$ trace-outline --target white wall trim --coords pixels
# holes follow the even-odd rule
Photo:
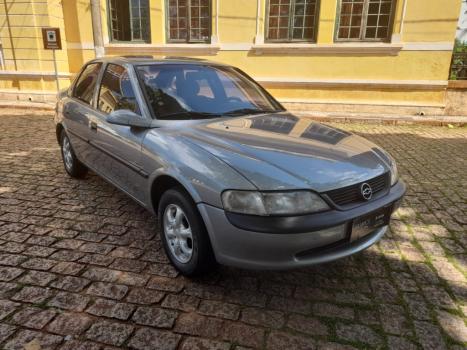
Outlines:
[[[6,89],[0,89],[0,94],[11,94],[30,95],[49,96],[56,96],[57,92],[55,91],[41,90],[24,90]]]
[[[295,54],[299,53],[322,54],[380,54],[397,55],[404,45],[400,44],[370,43],[346,43],[324,44],[296,44],[290,43],[274,44],[269,44],[253,45],[252,49],[257,55],[266,54]]]
[[[51,72],[29,71],[8,71],[2,70],[4,71],[0,71],[0,79],[3,78],[16,78],[18,77],[26,79],[42,79],[40,78],[49,79],[54,79],[55,77],[55,72]],[[72,74],[71,73],[63,72],[58,72],[58,77],[61,78],[70,78]]]
[[[2,100],[3,104],[9,105],[24,101],[42,103],[46,103],[42,106],[36,105],[32,108],[47,106],[49,103],[52,109],[57,98],[57,91],[26,90],[6,89],[0,89],[0,100]]]
[[[164,44],[160,45],[146,44],[109,44],[105,46],[105,54],[112,54],[130,53],[139,54],[175,54],[198,55],[214,55],[222,48],[217,44]]]
[[[201,55],[205,54],[210,55],[214,55],[219,51],[254,51],[257,55],[268,54],[289,54],[332,55],[358,54],[363,55],[398,55],[400,51],[452,51],[453,47],[453,42],[427,42],[387,43],[345,43],[323,44],[292,44],[286,43],[256,44],[245,42],[240,42],[236,43],[187,44],[136,44],[126,43],[122,44],[112,43],[105,46],[106,54],[134,53],[135,54],[176,54]],[[68,48],[73,49],[94,49],[93,43],[68,43]]]
[[[326,105],[351,105],[374,106],[393,106],[416,107],[421,107],[444,108],[446,104],[434,103],[429,104],[427,103],[418,102],[392,101],[373,101],[351,100],[332,100],[310,99],[278,98],[278,101],[282,103],[296,104],[319,105],[319,104]]]
[[[404,43],[402,50],[407,51],[452,51],[454,47],[454,41],[450,42],[410,42]]]
[[[220,43],[220,50],[223,51],[249,51],[252,49],[253,45],[252,43]]]
[[[84,43],[78,42],[67,42],[66,44],[66,48],[69,49],[77,49],[90,50],[94,50],[95,46],[94,47],[94,43],[90,42],[82,42]]]
[[[401,43],[396,40],[394,43],[345,43],[323,44],[290,44],[286,43],[278,44],[271,44],[251,45],[251,49],[258,54],[274,54],[287,53],[291,54],[296,53],[325,54],[381,54],[396,55],[401,51],[453,51],[454,42],[411,42]],[[222,48],[230,46],[221,44]]]
[[[448,84],[448,80],[385,80],[363,79],[311,79],[289,78],[261,77],[255,77],[255,80],[267,86],[284,85],[298,87],[313,87],[318,88],[341,87],[353,87],[351,88],[361,87],[365,88],[369,87],[374,89],[377,88],[407,89],[414,90],[441,90],[446,88]]]

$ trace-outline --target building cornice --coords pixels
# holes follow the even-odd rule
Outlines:
[[[402,45],[404,45],[402,50],[407,51],[452,51],[454,47],[454,41],[450,42],[407,42]]]
[[[105,46],[106,54],[113,55],[133,53],[138,54],[158,54],[215,55],[220,51],[250,51],[257,55],[274,55],[278,54],[299,55],[303,54],[310,55],[388,55],[396,56],[402,51],[452,51],[454,42],[412,42],[398,43],[367,43],[363,42],[345,43],[322,44],[304,43],[268,43],[258,44],[237,42],[239,43],[192,44],[152,44],[130,43],[110,43]],[[69,43],[67,48],[74,49],[93,49],[92,43]]]
[[[105,54],[113,54],[130,53],[134,52],[140,54],[176,54],[199,55],[215,55],[222,47],[218,44],[164,44],[160,45],[148,44],[116,43],[110,43],[105,46]]]
[[[438,108],[444,108],[446,104],[440,103],[429,103],[417,102],[394,100],[390,101],[370,100],[367,101],[363,100],[348,99],[344,100],[334,100],[318,99],[296,98],[278,98],[278,101],[285,104],[289,104],[316,105],[343,105],[366,106],[393,106],[415,107]]]
[[[257,54],[302,54],[344,55],[348,54],[369,55],[398,55],[400,51],[452,51],[454,46],[454,42],[416,42],[394,43],[372,43],[356,42],[354,43],[313,44],[274,43],[257,45],[251,45],[251,49]],[[222,49],[228,48],[228,43],[225,48],[222,44]]]
[[[266,86],[271,87],[279,86],[296,87],[330,88],[334,87],[369,88],[375,89],[380,88],[391,89],[414,90],[438,90],[446,88],[448,85],[448,80],[388,80],[366,79],[307,79],[284,77],[285,78],[269,77],[256,77],[255,80]]]
[[[320,55],[349,54],[353,54],[372,55],[376,54],[391,55],[397,55],[402,50],[403,46],[402,44],[371,43],[336,43],[332,44],[290,43],[265,43],[265,44],[252,45],[251,49],[256,55],[269,54],[316,54]]]

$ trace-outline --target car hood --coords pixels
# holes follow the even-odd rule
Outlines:
[[[374,144],[356,135],[285,112],[281,113],[224,119],[222,121],[197,123],[184,131],[181,136],[187,141],[196,144],[227,163],[250,181],[260,190],[270,190],[308,188],[320,192],[343,187],[373,178],[389,170],[386,155]]]

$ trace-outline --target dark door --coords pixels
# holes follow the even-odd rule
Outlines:
[[[91,63],[84,67],[71,93],[71,97],[64,106],[63,111],[65,119],[65,125],[74,150],[78,158],[88,166],[92,166],[94,153],[88,142],[91,135],[91,120],[96,112],[92,106],[98,78],[103,63]]]
[[[147,178],[140,165],[141,157],[141,144],[147,130],[139,128],[111,124],[106,121],[106,117],[115,110],[129,110],[141,116],[140,109],[135,94],[135,89],[127,69],[120,65],[108,64],[105,69],[98,94],[96,118],[92,121],[98,126],[94,131],[95,135],[92,139],[92,143],[101,152],[94,166],[97,171],[103,174],[119,187],[140,201],[145,203],[145,190]]]

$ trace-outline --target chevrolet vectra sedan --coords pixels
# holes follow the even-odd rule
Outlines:
[[[81,178],[90,169],[124,192],[145,208],[158,215],[162,242],[166,253],[172,264],[185,275],[199,274],[213,268],[218,263],[251,269],[287,269],[331,261],[362,251],[381,239],[387,230],[392,212],[397,208],[405,191],[405,185],[398,177],[397,167],[392,157],[376,145],[358,136],[290,114],[264,89],[242,71],[230,66],[206,61],[180,58],[123,57],[94,60],[86,64],[69,89],[60,93],[55,120],[57,138],[61,148],[65,170],[72,177]]]

